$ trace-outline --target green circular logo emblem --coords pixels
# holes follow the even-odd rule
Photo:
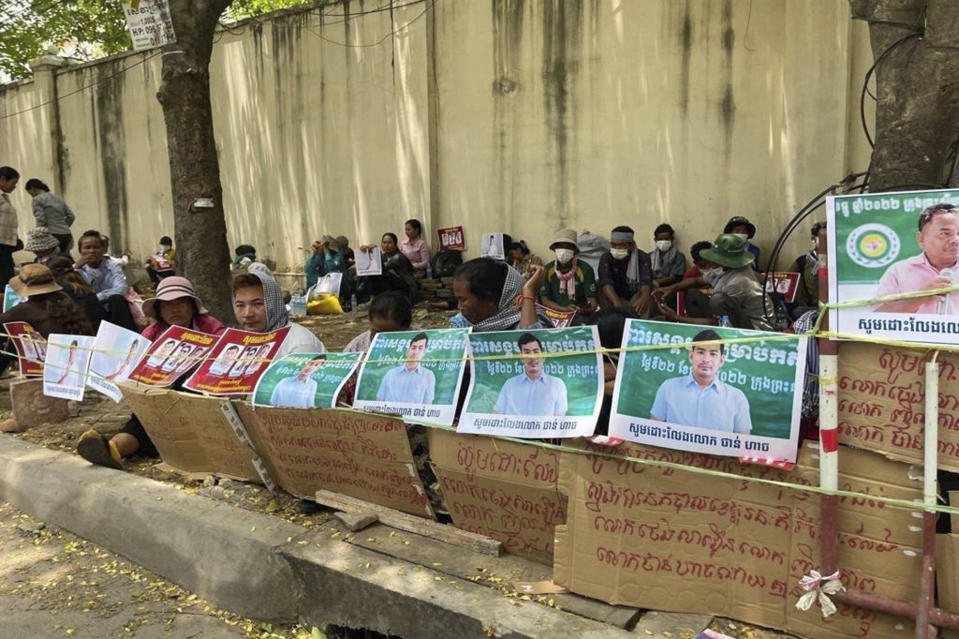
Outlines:
[[[848,237],[846,244],[847,254],[857,265],[868,268],[878,268],[887,266],[898,257],[901,247],[900,241],[897,234],[890,227],[876,223],[869,223],[860,226],[853,230]]]

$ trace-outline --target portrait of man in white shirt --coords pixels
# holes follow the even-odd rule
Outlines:
[[[435,377],[433,372],[421,365],[420,361],[426,354],[429,341],[426,333],[422,332],[412,337],[406,353],[406,360],[403,365],[391,369],[384,375],[376,395],[376,401],[424,404],[433,404],[435,388]]]
[[[494,407],[494,413],[529,416],[565,416],[568,410],[567,389],[562,379],[544,373],[544,358],[535,356],[544,352],[540,340],[531,333],[523,333],[517,342],[521,356],[525,354],[523,374],[512,377],[504,383]]]
[[[296,375],[284,378],[278,383],[271,394],[270,405],[278,407],[305,408],[311,408],[315,406],[315,399],[318,383],[312,378],[312,374],[324,365],[326,358],[326,354],[317,354],[304,362],[302,367]]]

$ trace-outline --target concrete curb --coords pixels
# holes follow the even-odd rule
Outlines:
[[[331,625],[372,630],[409,639],[480,639],[492,636],[511,639],[558,638],[612,639],[636,636],[624,630],[530,602],[515,605],[490,588],[308,531],[303,527],[176,490],[170,486],[134,475],[91,466],[76,456],[50,450],[12,437],[0,437],[0,497],[32,516],[65,529],[121,555],[208,600],[211,604],[249,617],[273,621],[302,620],[322,628]]]

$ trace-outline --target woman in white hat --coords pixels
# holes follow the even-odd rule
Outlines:
[[[156,321],[142,331],[142,335],[154,341],[171,326],[178,326],[216,335],[220,335],[226,328],[222,323],[208,313],[195,293],[192,283],[184,277],[173,276],[162,279],[158,284],[155,297],[143,301],[142,309],[144,314]],[[159,457],[158,452],[136,415],[132,415],[121,431],[109,439],[93,429],[83,432],[77,445],[77,453],[91,463],[122,470],[122,458],[137,454],[147,457]]]

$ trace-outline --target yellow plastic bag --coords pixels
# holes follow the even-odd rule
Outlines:
[[[307,314],[311,315],[344,314],[338,298],[333,295],[321,295],[321,296],[308,302],[307,305]]]

